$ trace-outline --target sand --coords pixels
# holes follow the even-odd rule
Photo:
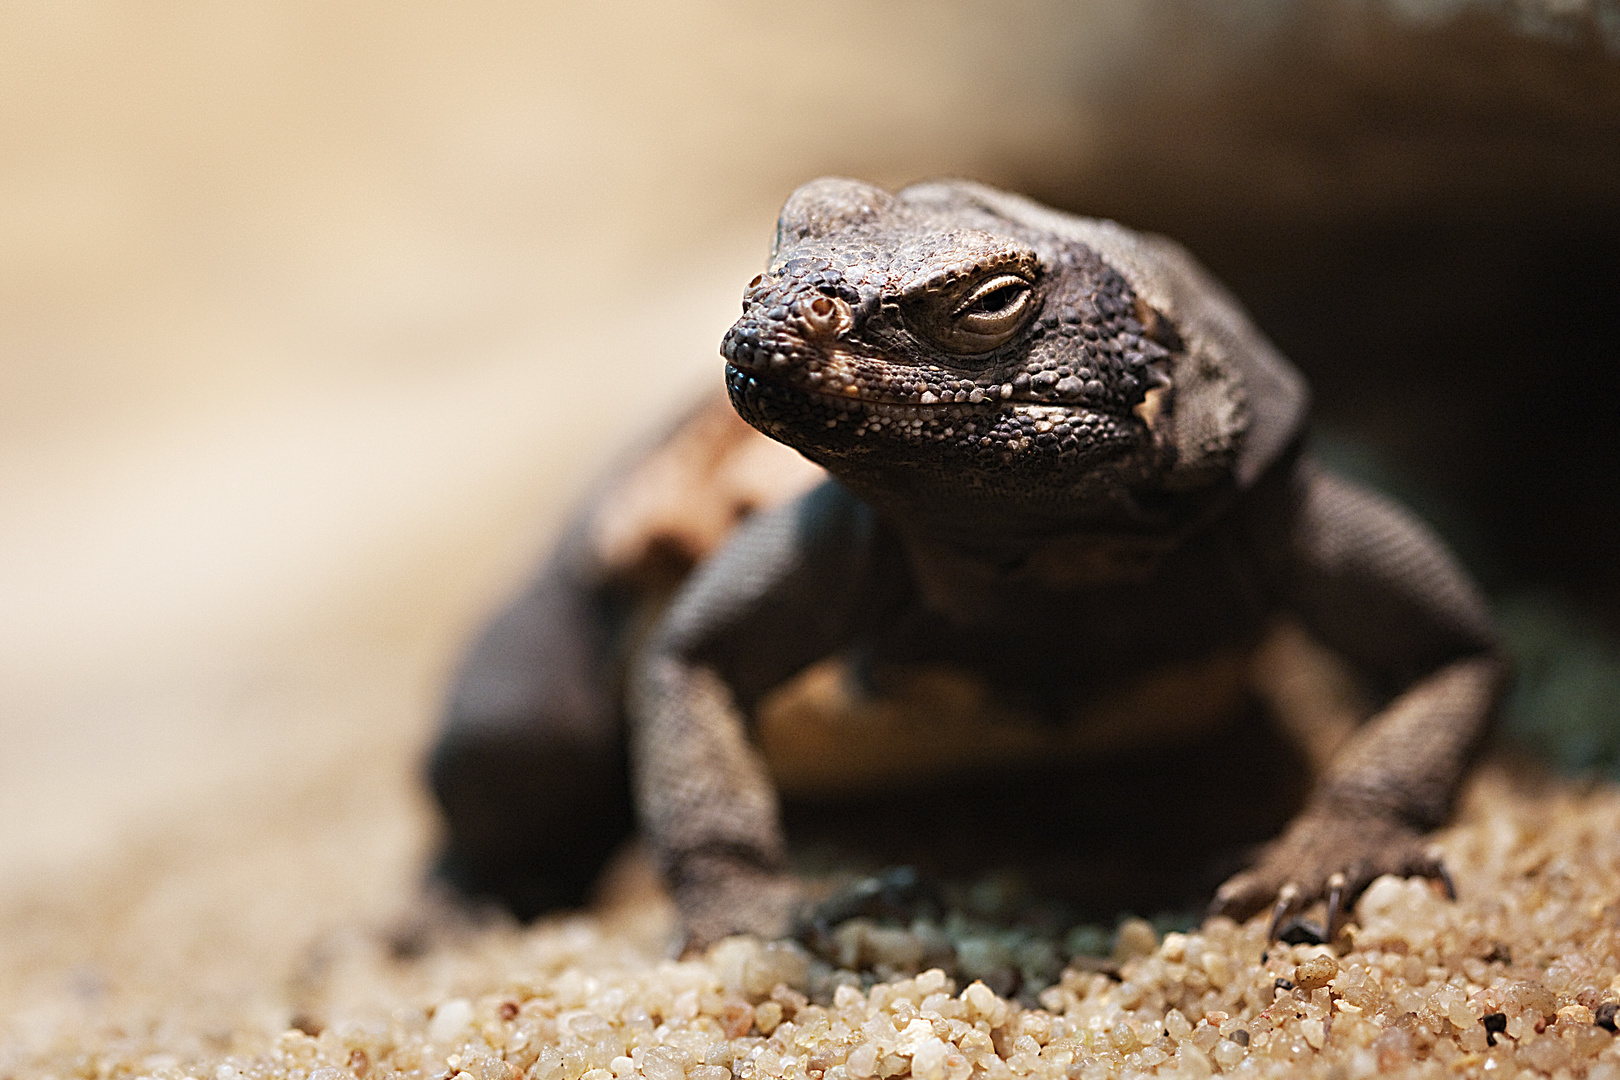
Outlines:
[[[1460,894],[1452,903],[1427,881],[1381,878],[1361,898],[1354,922],[1335,945],[1266,944],[1263,918],[1239,926],[1224,918],[1160,936],[1143,920],[1127,920],[1117,931],[1112,955],[1069,967],[1031,1002],[1000,998],[982,982],[951,979],[937,968],[863,980],[788,945],[728,939],[695,961],[669,960],[674,927],[669,903],[633,854],[618,867],[598,909],[519,927],[495,917],[476,923],[417,905],[419,937],[400,939],[407,912],[333,932],[304,947],[293,970],[252,996],[201,1003],[197,993],[224,965],[204,954],[165,972],[169,985],[98,986],[90,968],[64,987],[36,986],[33,1011],[0,1067],[7,1075],[287,1080],[402,1077],[525,1080],[717,1080],[774,1077],[847,1080],[908,1075],[924,1080],[1211,1075],[1361,1077],[1378,1075],[1475,1076],[1620,1076],[1620,1042],[1612,1031],[1620,984],[1620,789],[1526,777],[1492,765],[1472,780],[1457,822],[1438,837]],[[148,939],[157,955],[174,943]]]

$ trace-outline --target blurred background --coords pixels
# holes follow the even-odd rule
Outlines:
[[[1526,670],[1509,722],[1572,766],[1611,769],[1620,749],[1620,529],[1620,6],[1604,0],[1081,0],[1065,2],[596,3],[0,0],[0,1028],[0,1068],[93,1024],[210,1046],[286,1024],[317,941],[389,920],[415,888],[434,827],[416,772],[450,667],[475,625],[524,574],[604,456],[717,378],[716,344],[764,256],[778,204],[802,180],[832,172],[892,185],[939,175],[969,176],[1181,239],[1226,280],[1317,387],[1323,453],[1405,495],[1447,531],[1497,597]]]

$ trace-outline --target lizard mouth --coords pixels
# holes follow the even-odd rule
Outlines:
[[[749,381],[774,388],[779,392],[802,395],[834,407],[848,410],[875,409],[916,418],[933,418],[988,414],[1007,404],[1035,403],[1002,399],[996,391],[964,394],[959,402],[954,395],[949,402],[930,394],[931,400],[913,400],[863,389],[854,382],[842,382],[817,378],[820,373],[811,373],[809,377],[797,379],[728,362],[725,369],[728,382]]]
[[[861,393],[806,386],[803,380],[758,374],[733,363],[725,365],[729,395],[740,416],[763,433],[796,448],[826,465],[820,454],[860,453],[862,444],[874,450],[873,439],[910,445],[920,452],[930,446],[952,454],[965,454],[985,466],[996,460],[1005,465],[1030,455],[1052,461],[1096,461],[1122,453],[1129,447],[1162,441],[1156,427],[1164,411],[1161,395],[1152,393],[1126,414],[1092,408],[1083,403],[1041,401],[985,392],[979,401],[922,402],[886,400]]]
[[[1106,415],[1121,419],[1134,416],[1156,435],[1170,402],[1170,380],[1164,363],[1151,363],[1143,371],[1149,386],[1121,409],[1116,402],[1055,399],[1018,391],[1010,382],[937,392],[924,388],[902,395],[865,385],[857,370],[861,361],[882,363],[881,359],[839,355],[806,363],[803,358],[779,351],[753,362],[727,357],[726,377],[735,397],[750,390],[778,395],[798,395],[845,414],[864,412],[899,421],[929,421],[983,418],[1008,409],[1051,420],[1085,413]],[[903,377],[888,381],[905,382]]]
[[[1133,394],[1110,393],[1099,383],[1050,372],[1046,388],[1026,376],[1014,382],[997,382],[980,377],[970,380],[941,371],[932,372],[847,349],[821,350],[788,339],[754,346],[729,333],[720,350],[727,363],[728,382],[738,376],[770,383],[785,390],[851,406],[904,408],[924,417],[990,412],[1005,406],[1038,406],[1124,416],[1146,412],[1156,416],[1163,409],[1155,403],[1170,382],[1164,364],[1154,362],[1139,370],[1144,386]]]

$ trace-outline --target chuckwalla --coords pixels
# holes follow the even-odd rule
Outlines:
[[[1320,772],[1291,824],[1216,892],[1211,910],[1242,918],[1272,906],[1274,928],[1315,900],[1327,899],[1329,927],[1377,874],[1446,875],[1423,836],[1441,822],[1505,677],[1491,620],[1478,592],[1438,539],[1397,505],[1325,471],[1301,448],[1309,395],[1299,373],[1259,334],[1231,296],[1176,244],[967,182],[922,183],[893,194],[853,180],[821,179],[799,188],[783,207],[768,268],[746,287],[742,315],[721,344],[729,402],[703,405],[601,483],[533,584],[488,626],[461,670],[431,770],[450,827],[445,870],[465,887],[502,896],[523,914],[577,901],[635,817],[676,899],[690,948],[738,931],[771,937],[788,932],[805,888],[786,866],[781,793],[883,786],[917,770],[958,773],[1078,761],[1135,740],[1176,740],[1260,699],[1303,743]],[[1336,694],[1276,672],[1279,640],[1331,660],[1356,692]],[[844,717],[772,706],[783,686],[826,667],[841,659],[847,674],[821,687]],[[889,707],[887,698],[922,692],[924,708]]]

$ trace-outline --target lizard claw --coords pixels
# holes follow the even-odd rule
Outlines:
[[[1329,942],[1335,940],[1341,927],[1345,911],[1344,899],[1348,883],[1343,872],[1336,872],[1328,878],[1327,910],[1324,919],[1324,939]]]
[[[1455,901],[1457,897],[1456,886],[1438,851],[1431,849],[1425,856],[1423,864],[1414,870],[1414,874],[1436,881],[1441,885],[1448,900]]]
[[[1268,926],[1267,937],[1268,941],[1278,940],[1279,931],[1284,925],[1285,921],[1300,905],[1300,890],[1297,883],[1290,881],[1282,886],[1277,895]]]

